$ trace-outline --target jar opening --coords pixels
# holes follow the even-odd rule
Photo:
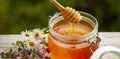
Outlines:
[[[64,18],[62,17],[60,13],[56,13],[53,17],[50,18],[49,23],[49,30],[52,36],[53,36],[59,40],[60,41],[70,43],[79,43],[77,42],[81,43],[80,42],[82,43],[88,41],[89,39],[97,34],[97,29],[98,31],[97,27],[98,29],[98,24],[96,19],[91,15],[87,13],[83,12],[80,11],[80,15],[81,14],[83,18],[82,17],[82,21],[80,21],[80,23],[76,25],[76,27],[80,25],[81,27],[85,27],[81,30],[81,32],[85,32],[86,29],[88,32],[86,34],[82,35],[77,35],[76,33],[76,36],[75,36],[66,35],[62,34],[65,33],[64,30],[60,30],[62,31],[64,31],[62,32],[64,33],[58,33],[54,30],[58,30],[59,27],[62,28],[66,29],[68,34],[69,34],[71,30],[70,31],[68,27],[67,29],[68,25],[65,25],[69,22],[65,22]],[[81,23],[88,24],[86,25],[90,27],[92,28],[88,30],[87,29],[87,27],[86,27]],[[71,39],[76,39],[79,41],[73,41],[71,42],[67,41]],[[78,31],[80,30],[76,29],[75,28],[75,32],[77,30]],[[78,28],[80,28],[79,26]]]

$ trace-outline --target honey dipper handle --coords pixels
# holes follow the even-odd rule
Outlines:
[[[55,0],[49,0],[61,11],[65,10],[64,9],[64,7]]]

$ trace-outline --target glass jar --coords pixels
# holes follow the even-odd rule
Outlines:
[[[72,27],[70,23],[65,20],[64,19],[62,15],[61,17],[61,13],[57,13],[53,15],[55,16],[50,17],[49,22],[49,27],[48,42],[48,47],[51,55],[51,59],[89,59],[93,52],[98,48],[100,40],[97,35],[98,31],[98,24],[96,18],[95,18],[91,15],[87,13],[80,11],[79,10],[80,15],[81,13],[82,19],[79,23],[74,25],[74,36],[71,34],[73,34],[72,31]]]

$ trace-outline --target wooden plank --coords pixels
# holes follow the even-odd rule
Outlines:
[[[25,38],[23,36],[19,35],[0,35],[0,52],[12,46],[12,43],[16,42],[18,40],[23,40]]]
[[[101,39],[102,40],[100,44],[102,46],[112,46],[116,47],[120,49],[120,32],[99,32],[99,36]],[[24,40],[25,38],[24,37],[20,35],[14,35],[16,34],[12,35],[0,35],[0,52],[6,49],[7,48],[11,47],[13,42],[15,42],[17,40]]]
[[[99,36],[101,39],[101,45],[105,45],[116,46],[120,46],[120,32],[101,32],[100,31]]]

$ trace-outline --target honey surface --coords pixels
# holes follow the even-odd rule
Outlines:
[[[51,53],[51,58],[56,59],[89,59],[92,54],[91,50],[90,52],[90,47],[88,46],[83,47],[79,48],[78,47],[82,46],[80,45],[79,45],[75,44],[77,45],[74,44],[68,45],[59,41],[57,41],[57,38],[52,37],[50,33],[48,39],[48,46]],[[72,33],[72,31],[73,29],[71,25],[70,24],[66,24],[58,25],[61,23],[57,23],[59,24],[55,24],[57,25],[53,28],[55,32],[66,37],[67,36],[72,36],[73,31]],[[92,31],[94,29],[91,27],[86,25],[86,23],[82,23],[78,24],[75,24],[74,27],[74,36],[82,36]],[[74,41],[75,42],[79,40],[77,39],[72,38],[71,40],[71,38],[69,39],[72,43]],[[94,45],[92,46],[91,46],[93,50],[95,50],[98,48],[96,47],[98,46]],[[65,39],[60,39],[63,40],[67,40]]]

